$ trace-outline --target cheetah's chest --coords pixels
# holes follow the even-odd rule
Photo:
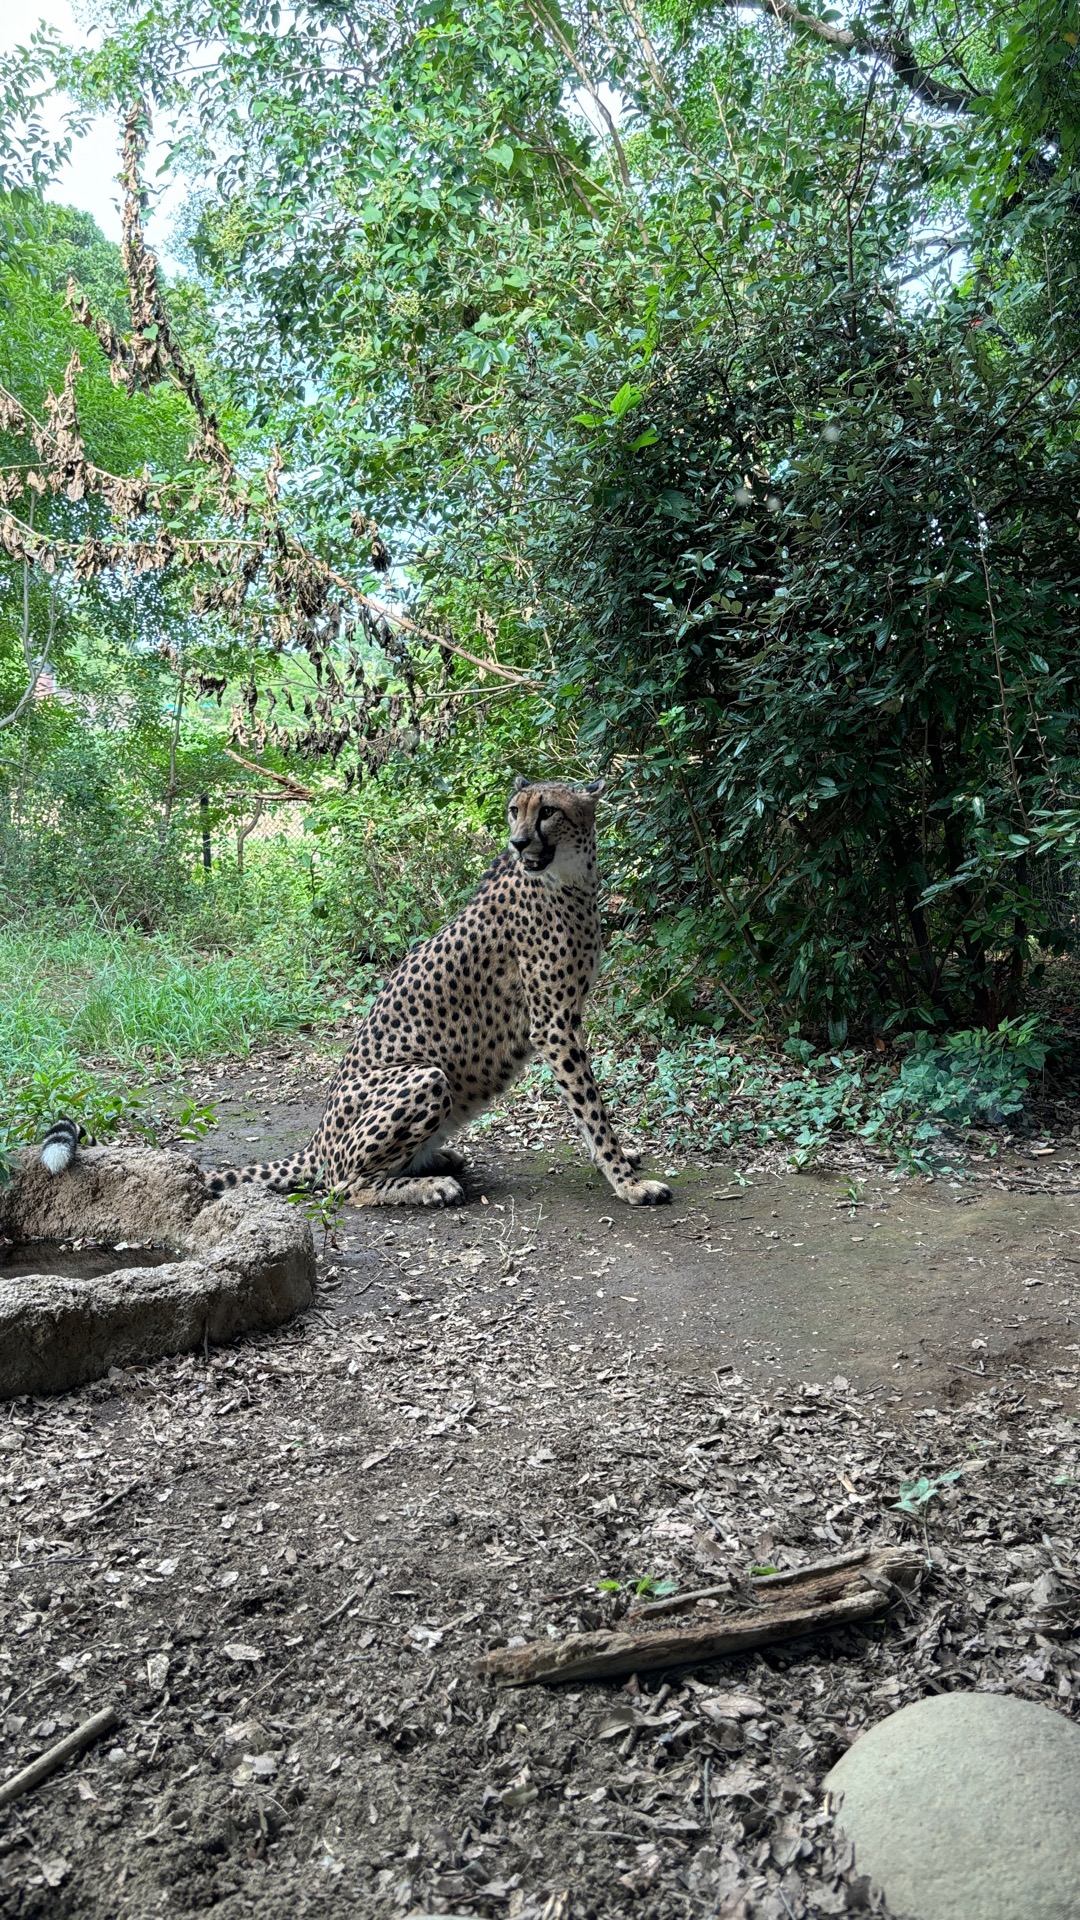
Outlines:
[[[455,1125],[490,1102],[519,1075],[533,1054],[532,1033],[559,1011],[576,1011],[587,993],[600,952],[597,918],[587,899],[559,898],[504,876],[491,895],[472,904],[454,923],[406,958],[378,998],[339,1071],[339,1086],[362,1080],[382,1068],[420,1064],[439,1066],[452,1087]]]

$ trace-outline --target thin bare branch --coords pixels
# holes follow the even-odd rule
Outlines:
[[[356,586],[328,566],[325,574],[330,581],[381,618],[391,621],[405,631],[455,655],[481,670],[526,688],[535,688],[537,683],[528,675],[477,655],[444,637],[414,622],[407,616],[395,612]]]
[[[671,87],[661,65],[654,45],[643,21],[635,0],[621,0],[621,4],[637,40],[647,69],[654,85],[664,101],[673,119],[689,145],[693,145],[690,130],[674,99]]]
[[[573,68],[607,130],[623,187],[629,195],[633,195],[633,185],[624,149],[613,117],[594,82],[578,56],[570,40],[540,0],[526,0],[527,9],[540,29],[551,36]]]
[[[246,770],[277,783],[281,790],[281,798],[311,801],[316,797],[313,790],[299,782],[294,776],[280,773],[272,769],[257,764],[245,758],[230,748],[225,748],[225,754]]]
[[[15,707],[6,716],[0,716],[0,731],[7,729],[19,720],[33,698],[40,676],[46,665],[55,634],[57,611],[57,591],[54,583],[50,588],[47,634],[39,656],[35,659],[31,636],[31,617],[29,583],[29,561],[23,559],[23,574],[21,638],[27,681],[23,692]]]

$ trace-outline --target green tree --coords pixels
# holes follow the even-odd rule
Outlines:
[[[774,0],[755,19],[736,7],[443,0],[402,11],[315,3],[282,27],[271,2],[150,8],[124,0],[102,50],[66,70],[85,98],[126,104],[143,91],[179,122],[177,161],[201,181],[191,250],[212,304],[231,395],[305,474],[289,503],[308,538],[340,565],[356,546],[356,518],[381,525],[430,625],[442,619],[540,682],[525,729],[554,727],[564,756],[599,755],[622,772],[625,888],[736,994],[828,1024],[991,1019],[1017,1005],[1033,963],[1066,934],[1049,861],[1071,836],[1075,777],[1077,40],[1064,0],[896,8],[878,1],[826,19]]]

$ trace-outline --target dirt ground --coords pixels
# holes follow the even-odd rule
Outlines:
[[[110,1701],[119,1730],[0,1816],[0,1914],[122,1920],[163,1911],[241,1917],[478,1915],[553,1920],[714,1916],[758,1920],[877,1910],[822,1808],[821,1777],[863,1727],[926,1692],[973,1686],[1017,1692],[1080,1718],[1078,1491],[1080,1480],[1080,1174],[1063,1139],[932,1185],[887,1179],[880,1167],[792,1176],[765,1166],[676,1168],[671,1211],[631,1213],[582,1162],[550,1105],[521,1103],[475,1137],[470,1206],[452,1214],[350,1212],[322,1253],[316,1305],[281,1333],[115,1376],[81,1392],[0,1409],[0,1778]],[[918,1595],[870,1626],[641,1680],[500,1693],[470,1671],[483,1649],[617,1619],[642,1577],[698,1587],[906,1537],[923,1542],[928,1567]],[[301,1145],[319,1111],[319,1063],[270,1056],[210,1079],[220,1121],[202,1156],[223,1164]],[[901,1481],[960,1468],[913,1521],[894,1509]]]
[[[649,1164],[670,1177],[677,1199],[670,1211],[621,1207],[575,1143],[557,1101],[526,1098],[469,1137],[471,1208],[458,1214],[381,1213],[378,1228],[356,1210],[345,1215],[339,1233],[337,1313],[377,1312],[398,1282],[401,1264],[436,1275],[459,1253],[514,1259],[517,1281],[567,1336],[636,1347],[662,1356],[668,1369],[691,1377],[731,1363],[764,1379],[822,1380],[841,1371],[862,1388],[887,1385],[909,1403],[967,1398],[970,1376],[1033,1380],[1059,1364],[1076,1375],[1080,1336],[1080,1146],[1070,1138],[1041,1139],[936,1181],[888,1178],[881,1164],[867,1158],[847,1172],[790,1173],[782,1155],[747,1167]],[[302,1054],[208,1077],[220,1123],[199,1153],[209,1165],[272,1157],[305,1145],[320,1116],[325,1064]]]

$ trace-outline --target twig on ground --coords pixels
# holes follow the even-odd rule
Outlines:
[[[362,1590],[357,1587],[335,1608],[318,1622],[318,1630],[323,1631],[348,1611],[349,1607],[359,1598]]]
[[[628,1618],[634,1622],[673,1614],[689,1610],[699,1602],[721,1597],[732,1598],[732,1587],[729,1580],[720,1584],[676,1594],[633,1607]]]
[[[118,1725],[118,1717],[114,1708],[110,1706],[101,1710],[50,1748],[29,1765],[0,1786],[0,1808],[7,1805],[42,1782],[72,1757],[78,1754],[104,1734]]]
[[[96,1520],[116,1506],[138,1488],[142,1483],[140,1478],[136,1478],[95,1508],[82,1512],[69,1513],[62,1516],[65,1525],[85,1524]]]
[[[757,1602],[768,1605],[777,1593],[784,1601],[796,1596],[801,1600],[826,1602],[838,1598],[861,1581],[877,1586],[904,1581],[913,1561],[909,1548],[889,1548],[879,1549],[860,1548],[813,1563],[768,1574],[750,1575],[744,1586]],[[731,1595],[733,1582],[740,1583],[738,1574],[722,1583],[679,1593],[632,1607],[627,1617],[630,1623],[687,1610],[701,1601]]]

